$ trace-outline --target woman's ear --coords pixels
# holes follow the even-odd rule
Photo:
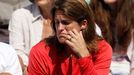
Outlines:
[[[82,21],[81,24],[81,30],[85,29],[86,28],[87,28],[88,23],[86,19]]]

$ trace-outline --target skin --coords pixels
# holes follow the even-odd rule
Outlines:
[[[118,0],[104,0],[105,3],[110,4],[114,3]]]
[[[109,5],[108,6],[112,9],[110,10],[116,11],[113,9],[116,9],[116,4],[117,0],[104,0],[105,3]]]
[[[132,69],[131,70],[131,75],[134,75],[134,68]]]
[[[112,75],[110,72],[109,75]]]
[[[54,0],[35,0],[35,1],[39,7],[40,6],[49,5],[51,8],[52,4],[53,6]]]
[[[51,8],[53,7],[54,3],[55,0],[35,0],[35,3],[39,6],[41,13],[43,16],[43,17],[47,19],[47,18],[51,18],[51,14],[50,16],[51,12]]]
[[[12,75],[12,74],[5,72],[1,73],[0,74],[1,75]]]
[[[65,45],[69,46],[70,49],[68,49],[68,52],[72,52],[70,53],[72,54],[79,58],[85,57],[90,55],[90,54],[87,48],[83,37],[82,32],[81,30],[86,28],[87,24],[87,20],[84,20],[81,25],[81,26],[78,24],[79,23],[71,19],[71,17],[67,16],[64,15],[62,11],[58,10],[60,11],[57,11],[55,17],[56,33],[58,39],[60,43],[67,44]]]
[[[51,10],[54,4],[55,0],[35,0],[35,2],[39,7],[41,14],[43,17],[43,29],[42,33],[43,31],[42,35],[43,33],[42,38],[46,38],[53,34],[52,32],[53,32],[52,28],[51,27],[51,23],[50,25],[51,21]]]

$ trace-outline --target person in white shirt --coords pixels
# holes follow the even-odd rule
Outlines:
[[[13,48],[13,47],[7,44],[0,42],[0,75],[22,75],[22,71],[21,66],[19,62],[19,60],[16,52]]]
[[[26,66],[27,68],[28,63],[28,58],[30,50],[34,45],[43,39],[48,37],[54,34],[53,33],[51,26],[51,17],[50,12],[51,14],[51,9],[54,3],[54,0],[29,0],[33,2],[32,4],[26,7],[18,9],[15,11],[14,11],[10,20],[9,27],[9,42],[17,52],[17,53],[23,61],[21,62],[23,66],[22,67],[23,71]]]

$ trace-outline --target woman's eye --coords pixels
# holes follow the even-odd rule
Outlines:
[[[66,21],[64,21],[64,20],[60,22],[64,25],[68,25],[72,22]]]
[[[60,21],[56,20],[55,23],[55,25],[59,25],[60,24],[64,25],[68,25],[73,21],[68,20],[64,20]]]

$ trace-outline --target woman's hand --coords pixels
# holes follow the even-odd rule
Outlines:
[[[65,38],[69,39],[64,42],[69,46],[70,46],[70,47],[75,55],[79,58],[85,57],[90,55],[89,51],[88,50],[84,39],[82,33],[82,31],[78,32],[77,30],[73,29],[73,30],[68,32],[69,35]]]

